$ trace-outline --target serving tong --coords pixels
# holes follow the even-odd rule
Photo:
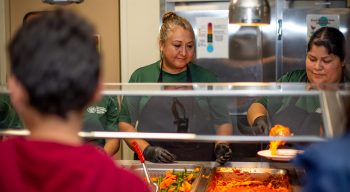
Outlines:
[[[145,163],[145,159],[143,154],[138,144],[134,141],[133,143],[132,141],[132,145],[139,158],[143,168],[144,173],[146,177],[147,181],[150,185],[154,185],[155,187],[155,192],[157,192],[159,188],[158,184],[151,181],[151,179],[147,168]]]

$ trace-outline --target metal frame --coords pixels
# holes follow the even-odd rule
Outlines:
[[[342,103],[341,96],[350,96],[348,89],[347,84],[325,87],[327,90],[316,90],[318,89],[309,90],[305,89],[308,84],[300,83],[213,83],[185,83],[181,84],[167,83],[116,83],[114,84],[107,84],[117,87],[118,89],[104,91],[103,95],[126,96],[191,96],[195,97],[202,96],[208,97],[213,96],[227,96],[236,97],[241,96],[245,97],[266,96],[294,96],[298,95],[307,96],[319,96],[321,107],[323,114],[324,129],[326,138],[330,138],[344,134],[346,122],[344,104]],[[225,136],[184,134],[144,133],[132,133],[110,132],[90,132],[88,133],[81,133],[81,136],[86,137],[121,138],[143,138],[166,139],[170,138],[183,140],[184,139],[206,141],[224,140],[232,142],[242,142],[265,141],[271,140],[271,137],[259,136]],[[325,138],[310,136],[295,136],[290,138],[286,138],[287,141],[320,141]],[[164,90],[163,87],[168,85],[191,86],[195,90]],[[9,132],[5,131],[0,132],[0,134],[29,134],[24,132],[18,132],[9,130]],[[6,88],[0,86],[0,93],[8,93]]]
[[[321,137],[313,136],[303,136],[283,137],[261,136],[230,136],[208,135],[199,135],[187,133],[182,134],[178,133],[159,133],[137,132],[101,132],[95,131],[97,132],[79,132],[79,136],[86,138],[113,138],[126,139],[124,138],[133,139],[146,139],[165,140],[169,140],[170,137],[171,140],[208,142],[225,141],[235,143],[241,143],[262,142],[266,142],[278,140],[282,140],[289,142],[317,142],[326,141],[326,139]],[[6,130],[0,131],[0,135],[11,136],[26,136],[31,133],[27,130],[10,129]]]

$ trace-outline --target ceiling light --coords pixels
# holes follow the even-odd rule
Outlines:
[[[229,9],[229,23],[231,24],[235,24],[243,26],[257,26],[266,25],[270,24],[270,8],[269,4],[267,0],[230,0]]]

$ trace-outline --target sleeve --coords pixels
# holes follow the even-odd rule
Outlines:
[[[232,123],[229,113],[228,104],[228,100],[224,98],[220,97],[208,97],[207,100],[209,107],[211,118],[212,119],[214,124],[216,125],[220,125],[226,123]],[[218,82],[217,77],[213,74],[209,72],[205,75],[202,75],[202,77],[206,77],[206,80],[209,82]]]
[[[114,97],[108,96],[108,102],[106,116],[106,129],[109,131],[118,131],[118,120],[119,110],[118,101],[116,97]]]
[[[0,95],[0,129],[6,127],[7,127],[4,122],[5,120],[7,108],[8,108],[4,97],[6,96]]]
[[[267,108],[268,102],[269,102],[267,97],[258,97],[260,98],[256,98],[253,102],[254,103],[259,103],[263,105],[264,105],[265,108]]]
[[[122,100],[121,109],[119,116],[119,122],[123,122],[134,123],[138,120],[140,110],[140,106],[141,98],[143,97],[137,96],[124,96]]]
[[[214,97],[210,97],[212,98],[208,98],[209,105],[209,109],[211,113],[211,118],[212,118],[215,125],[220,125],[226,123],[232,123],[229,112],[229,109],[227,108],[228,104],[227,106],[228,101],[226,99],[222,98]]]
[[[279,109],[282,105],[282,100],[284,100],[280,97],[276,97],[278,96],[274,97],[261,97],[257,98],[252,102],[255,103],[259,103],[263,105],[268,110],[270,114],[273,113]],[[277,82],[290,82],[291,75],[289,74],[291,73],[287,73],[277,80]]]
[[[15,128],[21,128],[23,127],[20,119],[17,113],[13,107],[12,108],[10,97],[7,95],[0,95],[0,128],[10,128],[8,127]]]
[[[136,121],[138,117],[139,105],[140,97],[136,96],[124,96],[122,99],[120,112],[119,115],[119,122],[123,122],[132,123]],[[131,76],[129,82],[130,83],[135,83],[137,78],[137,74],[134,72]]]
[[[0,95],[0,117],[4,117],[6,111],[7,105],[5,101],[5,99],[3,95]]]

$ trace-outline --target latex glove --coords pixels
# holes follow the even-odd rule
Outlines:
[[[216,157],[216,161],[222,165],[226,163],[228,161],[232,159],[232,151],[228,144],[224,143],[219,143],[215,145],[215,149],[214,150]]]
[[[269,135],[269,131],[271,126],[270,127],[270,123],[267,116],[263,115],[264,116],[260,116],[255,119],[252,126],[253,132],[256,134],[260,134]]]
[[[161,147],[157,147],[149,145],[144,149],[143,154],[146,160],[156,163],[162,162],[163,163],[169,163],[173,162],[176,158],[176,156],[165,149]]]

